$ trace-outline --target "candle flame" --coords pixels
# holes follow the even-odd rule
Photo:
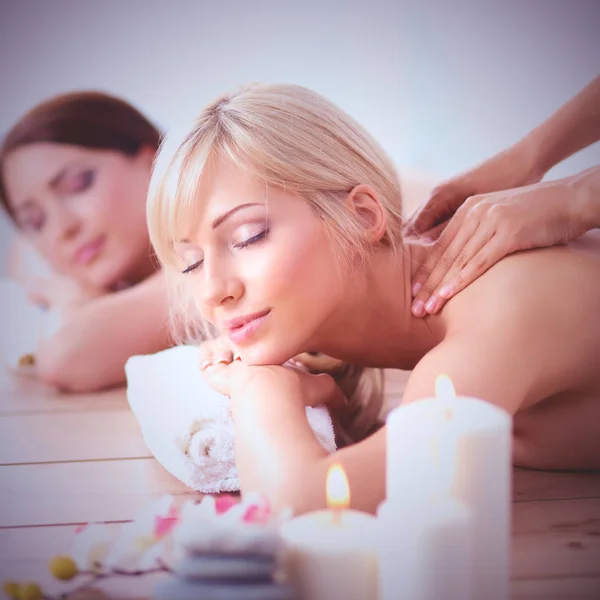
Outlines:
[[[441,398],[453,398],[456,396],[453,384],[448,375],[442,374],[437,377],[435,383],[435,391],[436,397]]]
[[[344,470],[340,464],[336,463],[329,468],[327,476],[327,483],[326,487],[327,493],[327,506],[332,509],[344,509],[348,507],[350,503],[350,492],[348,480]]]

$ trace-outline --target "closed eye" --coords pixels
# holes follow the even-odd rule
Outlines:
[[[257,243],[265,239],[270,229],[265,229],[260,233],[238,244],[235,244],[235,248],[242,249]],[[202,266],[204,260],[201,260],[187,267],[182,273],[185,274],[189,273],[197,269]]]

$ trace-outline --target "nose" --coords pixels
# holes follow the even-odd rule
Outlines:
[[[80,230],[82,225],[81,221],[73,211],[69,210],[69,208],[63,205],[64,206],[57,206],[55,213],[53,216],[54,224],[54,236],[57,241],[67,241],[74,238]]]
[[[236,275],[230,272],[222,266],[213,265],[209,267],[205,256],[205,261],[203,267],[204,273],[204,277],[199,279],[200,290],[198,290],[198,295],[201,299],[203,305],[210,309],[217,308],[227,302],[234,302],[242,295],[243,287],[242,283]]]

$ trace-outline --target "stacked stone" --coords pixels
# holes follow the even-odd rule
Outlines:
[[[174,576],[160,582],[153,593],[157,600],[296,600],[296,595],[291,585],[284,580],[280,562],[283,544],[277,527],[273,524],[249,521],[242,518],[243,505],[238,505],[219,516],[198,513],[181,521],[173,535],[179,554],[173,566]]]

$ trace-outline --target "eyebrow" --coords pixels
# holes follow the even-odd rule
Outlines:
[[[61,181],[65,176],[68,170],[72,165],[67,165],[69,166],[66,166],[62,169],[50,180],[48,185],[52,188],[56,188]]]
[[[220,226],[222,223],[236,212],[242,209],[248,208],[254,206],[264,206],[264,204],[258,203],[246,203],[237,206],[230,210],[224,213],[215,219],[212,224],[212,228],[213,230]]]

